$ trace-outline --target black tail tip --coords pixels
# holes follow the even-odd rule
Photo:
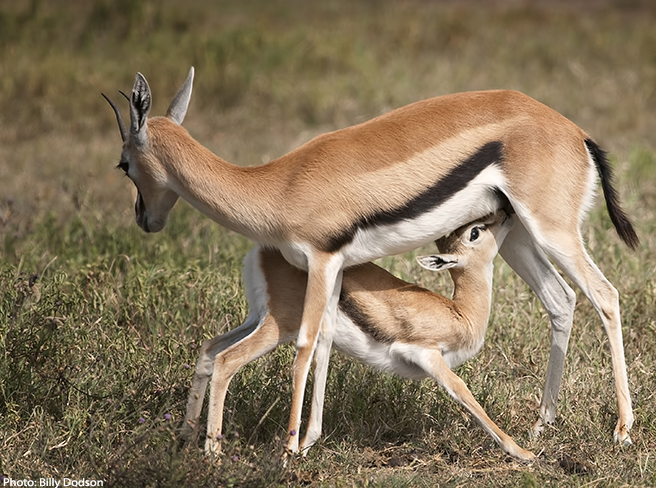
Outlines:
[[[605,199],[608,212],[611,220],[619,236],[626,245],[633,250],[637,249],[639,245],[639,239],[631,222],[620,206],[618,196],[613,184],[613,171],[608,161],[606,152],[602,149],[591,139],[586,139],[585,144],[594,162],[598,172],[602,189]]]
[[[625,244],[631,249],[635,251],[640,246],[640,241],[634,228],[632,224],[627,219],[620,224],[616,223],[615,225],[617,233]]]

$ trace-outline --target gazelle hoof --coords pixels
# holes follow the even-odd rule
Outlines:
[[[207,438],[205,444],[205,454],[210,457],[215,458],[219,456],[221,452],[221,442],[218,440],[210,438]]]
[[[628,432],[624,431],[619,433],[615,431],[614,438],[615,442],[625,447],[632,445],[632,441]]]
[[[542,419],[538,419],[533,425],[530,430],[529,433],[529,437],[531,440],[540,437],[544,430],[544,425]]]
[[[632,441],[630,437],[629,432],[630,427],[625,424],[620,425],[619,423],[615,430],[614,435],[614,441],[622,446],[628,446],[632,445]]]

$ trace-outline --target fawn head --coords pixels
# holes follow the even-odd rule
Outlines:
[[[502,209],[495,213],[483,218],[465,225],[436,241],[440,254],[423,256],[418,256],[417,261],[424,268],[435,271],[453,268],[464,268],[468,266],[481,267],[491,264],[505,238],[513,226],[513,217]]]
[[[152,98],[151,91],[145,78],[141,73],[137,73],[133,89],[130,97],[120,92],[130,103],[130,117],[129,130],[125,124],[118,108],[107,96],[103,96],[114,110],[123,144],[119,166],[134,183],[137,189],[135,207],[136,221],[140,228],[146,232],[157,232],[163,229],[166,224],[170,212],[178,198],[178,194],[170,188],[167,173],[162,164],[162,159],[167,156],[164,142],[166,130],[161,130],[172,125],[180,126],[186,114],[191,95],[194,73],[192,66],[186,80],[175,96],[168,109],[165,117],[158,117],[151,120],[150,127],[153,133],[149,134],[148,114],[150,110]]]

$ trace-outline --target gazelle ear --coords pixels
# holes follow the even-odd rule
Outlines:
[[[440,254],[438,255],[417,256],[417,261],[423,268],[434,271],[439,271],[444,270],[458,266],[459,262],[457,256],[452,254]]]
[[[130,100],[130,128],[131,136],[137,139],[137,142],[142,143],[146,142],[147,138],[147,134],[145,128],[145,123],[151,107],[152,98],[149,86],[145,78],[141,73],[137,73]]]
[[[187,78],[176,94],[169,107],[166,113],[167,116],[179,125],[181,125],[185,117],[191,97],[194,74],[194,68],[191,67]]]

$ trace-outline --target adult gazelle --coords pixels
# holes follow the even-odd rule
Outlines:
[[[621,239],[634,249],[639,241],[629,220],[620,207],[606,155],[588,135],[562,115],[521,93],[504,90],[460,93],[424,100],[392,111],[361,124],[322,135],[279,158],[262,166],[242,167],[229,164],[200,144],[181,126],[189,104],[194,73],[193,68],[163,117],[148,118],[152,94],[145,78],[138,72],[130,99],[130,120],[127,128],[113,103],[123,142],[120,165],[138,189],[135,207],[137,224],[146,232],[161,231],[176,200],[182,197],[210,218],[266,247],[278,249],[289,263],[307,271],[308,278],[293,370],[293,394],[286,448],[295,453],[299,448],[298,435],[303,397],[312,357],[327,358],[335,328],[335,317],[344,268],[381,257],[408,251],[435,240],[463,225],[499,210],[499,192],[507,198],[516,212],[516,224],[499,251],[505,260],[528,283],[544,305],[551,320],[552,342],[540,415],[532,430],[535,435],[554,419],[575,304],[575,293],[554,268],[549,258],[584,292],[599,314],[608,335],[620,414],[614,432],[615,440],[627,445],[633,419],[622,339],[618,293],[587,255],[579,228],[591,205],[599,178],[609,215]]]

